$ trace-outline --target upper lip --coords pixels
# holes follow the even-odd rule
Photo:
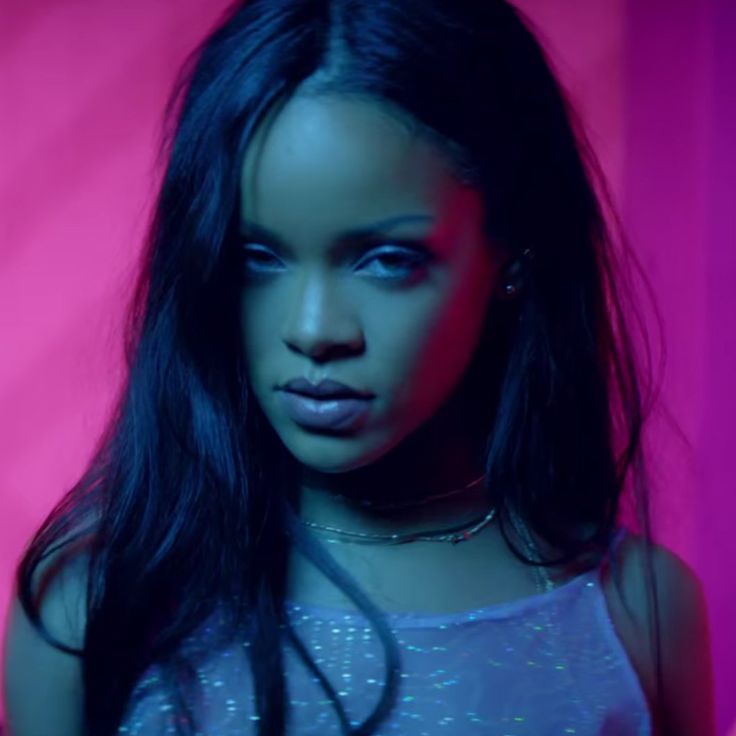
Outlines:
[[[319,383],[315,384],[302,377],[292,379],[281,386],[283,390],[294,392],[310,396],[322,397],[331,396],[338,396],[368,398],[374,397],[372,393],[360,390],[346,384],[330,379],[323,379]]]

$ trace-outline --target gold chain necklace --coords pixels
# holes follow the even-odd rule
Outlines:
[[[483,517],[464,524],[438,530],[385,535],[351,531],[302,519],[302,523],[311,528],[324,532],[340,535],[343,539],[327,539],[327,543],[337,543],[341,541],[348,541],[363,544],[387,544],[392,545],[409,543],[415,541],[427,541],[448,542],[455,544],[467,540],[491,522],[497,510],[493,507]],[[430,496],[415,504],[370,506],[376,510],[383,510],[392,509],[399,510],[422,505],[434,500],[450,497],[462,492],[478,483],[485,478],[484,474],[462,488],[445,493]],[[369,501],[362,504],[368,505]]]
[[[425,505],[432,501],[448,498],[459,494],[476,485],[487,476],[483,474],[469,483],[464,487],[440,494],[435,494],[424,498],[417,502],[401,504],[375,505],[372,501],[366,500],[359,501],[360,505],[366,508],[377,511],[390,510],[402,510],[418,506]],[[346,496],[338,495],[341,500],[346,500]]]
[[[413,532],[402,534],[379,535],[345,530],[304,520],[304,524],[312,528],[334,534],[341,535],[347,539],[327,539],[327,543],[336,543],[342,541],[350,541],[362,544],[387,544],[391,545],[408,543],[415,541],[425,541],[448,542],[455,544],[467,540],[487,525],[495,517],[496,509],[494,506],[483,518],[468,525],[461,525],[442,530],[425,532]]]
[[[300,519],[303,524],[317,531],[340,535],[342,539],[326,539],[327,543],[352,542],[360,544],[382,544],[393,545],[404,544],[416,541],[425,541],[448,542],[454,545],[469,539],[490,523],[496,515],[495,505],[480,519],[467,524],[434,531],[413,532],[401,534],[382,535],[343,530],[332,526],[319,524],[308,520]],[[512,522],[517,532],[523,539],[527,548],[527,552],[535,556],[539,553],[537,547],[523,522],[512,513]],[[534,565],[535,569],[537,589],[542,593],[555,587],[546,569],[542,566]],[[414,505],[422,505],[437,499],[451,497],[475,485],[485,478],[485,473],[464,487],[449,492],[428,497]],[[378,510],[410,508],[411,505],[372,507]]]

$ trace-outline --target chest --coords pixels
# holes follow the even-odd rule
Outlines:
[[[418,610],[439,613],[451,613],[500,604],[528,597],[539,593],[533,569],[513,556],[504,541],[489,529],[487,534],[477,540],[474,547],[460,545],[452,551],[439,546],[423,552],[418,548],[369,551],[334,547],[334,556],[377,605],[384,610],[396,612]],[[630,615],[631,601],[627,597],[625,602],[611,574],[604,568],[601,572],[601,583],[612,624],[626,652],[652,710],[655,688],[654,670],[649,652],[649,640],[636,618]],[[292,559],[288,597],[292,600],[322,606],[345,609],[353,608],[352,601],[311,564],[297,556]],[[638,599],[633,602],[635,609],[640,609],[643,592],[627,580],[625,588]],[[565,575],[556,579],[556,585],[565,584]],[[632,577],[631,566],[624,566],[625,574]]]

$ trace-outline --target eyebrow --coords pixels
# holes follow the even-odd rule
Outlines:
[[[411,222],[420,222],[435,221],[435,216],[428,214],[409,214],[396,216],[375,222],[364,226],[343,231],[338,237],[338,243],[348,243],[369,238],[377,234],[381,234],[397,226]],[[241,236],[265,239],[285,247],[283,240],[275,233],[260,225],[241,217],[240,224],[240,232]]]

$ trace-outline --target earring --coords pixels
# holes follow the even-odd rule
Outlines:
[[[508,274],[514,278],[519,279],[523,279],[523,271],[527,263],[534,259],[534,251],[530,248],[526,248],[523,252],[521,257],[513,260],[508,267]],[[520,287],[517,283],[509,282],[504,287],[504,293],[510,297],[514,297],[519,293]]]

